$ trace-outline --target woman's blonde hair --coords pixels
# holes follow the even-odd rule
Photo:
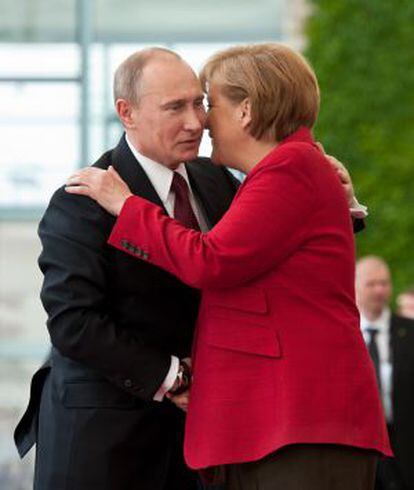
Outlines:
[[[284,45],[271,43],[232,47],[218,52],[212,56],[201,70],[200,79],[205,91],[209,83],[213,81],[219,85],[223,94],[234,103],[239,103],[247,98],[250,102],[252,121],[250,127],[250,134],[257,139],[264,139],[274,141],[280,141],[294,132],[301,126],[312,128],[316,121],[319,109],[319,88],[315,73],[303,56]]]

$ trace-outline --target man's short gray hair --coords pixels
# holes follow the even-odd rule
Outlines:
[[[122,62],[117,69],[114,76],[113,95],[115,104],[118,99],[124,99],[133,104],[138,105],[140,96],[139,91],[143,71],[148,62],[160,55],[170,55],[180,60],[183,59],[176,53],[168,49],[160,47],[152,47],[135,52]]]

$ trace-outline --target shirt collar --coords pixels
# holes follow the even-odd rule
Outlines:
[[[126,141],[132,153],[143,169],[164,205],[165,205],[168,199],[171,187],[173,176],[175,171],[182,175],[190,188],[189,178],[184,163],[180,163],[178,167],[174,170],[171,169],[143,155],[135,148],[126,135]]]
[[[361,312],[361,327],[362,331],[366,331],[369,328],[373,328],[378,329],[379,333],[388,331],[390,323],[391,313],[390,308],[385,308],[377,319],[373,321],[369,321]]]

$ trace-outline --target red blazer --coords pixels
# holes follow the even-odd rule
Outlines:
[[[249,174],[240,188],[229,210],[215,227],[206,234],[185,228],[176,221],[167,217],[160,208],[138,197],[127,199],[108,243],[169,271],[188,284],[203,290],[194,346],[194,380],[186,423],[185,456],[190,467],[197,468],[256,460],[286,445],[297,443],[332,443],[376,450],[386,455],[391,453],[373,367],[360,332],[359,317],[354,298],[354,242],[350,215],[346,199],[336,174],[315,146],[309,130],[302,128],[269,153]]]

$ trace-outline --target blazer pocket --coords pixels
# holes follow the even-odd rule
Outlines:
[[[67,408],[104,408],[127,409],[137,408],[140,402],[132,396],[105,381],[73,380],[64,382],[62,397],[62,403]]]
[[[239,318],[236,324],[233,319],[230,323],[227,318],[214,315],[212,315],[206,330],[206,341],[208,345],[225,349],[251,354],[275,358],[281,357],[281,349],[278,337],[276,331],[268,327],[255,324],[243,318]]]

